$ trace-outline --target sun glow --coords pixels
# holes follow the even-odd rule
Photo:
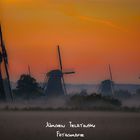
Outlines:
[[[5,43],[9,53],[11,77],[15,80],[18,78],[21,73],[25,72],[29,63],[33,73],[39,80],[43,78],[42,74],[55,67],[58,67],[57,58],[56,47],[59,43],[62,51],[64,69],[71,68],[78,72],[73,76],[68,77],[69,82],[82,83],[84,82],[89,83],[96,83],[107,77],[108,79],[108,72],[107,67],[110,62],[111,65],[115,81],[120,82],[139,83],[140,66],[139,62],[140,58],[139,51],[140,53],[140,42],[139,38],[140,30],[140,3],[133,0],[116,0],[90,1],[78,0],[74,1],[70,0],[65,1],[63,0],[12,0],[1,0],[2,12],[2,21]]]

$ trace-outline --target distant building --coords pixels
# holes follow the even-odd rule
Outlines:
[[[109,80],[105,80],[101,82],[100,89],[99,89],[102,96],[113,96],[113,93],[114,85],[113,81]]]

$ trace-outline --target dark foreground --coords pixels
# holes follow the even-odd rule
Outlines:
[[[140,113],[134,113],[112,112],[101,112],[71,111],[26,111],[28,112],[20,111],[0,111],[0,139],[3,140],[46,140],[67,139],[74,139],[101,140],[139,140],[140,138]],[[69,120],[75,123],[93,123],[97,126],[94,128],[75,128],[75,129],[67,127],[65,129],[63,128],[45,128],[46,122],[56,123],[63,124],[68,124]],[[82,133],[86,134],[84,138],[57,138],[56,133],[57,129],[61,132],[70,133]]]

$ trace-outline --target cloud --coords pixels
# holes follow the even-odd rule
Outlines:
[[[103,19],[92,16],[85,15],[85,13],[82,13],[84,12],[79,10],[79,5],[78,5],[71,3],[63,4],[65,3],[61,4],[63,3],[59,4],[55,4],[55,10],[60,12],[64,14],[66,16],[72,17],[80,20],[84,20],[84,21],[96,23],[104,25],[119,31],[127,32],[127,29],[116,24],[112,21],[108,19]]]
[[[86,16],[78,16],[79,19],[84,20],[91,22],[95,22],[101,24],[103,24],[109,27],[113,28],[117,30],[124,31],[126,32],[127,30],[119,26],[108,20],[99,19]]]

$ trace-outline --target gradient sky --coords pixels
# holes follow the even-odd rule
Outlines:
[[[64,70],[75,70],[77,74],[65,76],[68,83],[100,83],[100,81],[109,77],[108,64],[111,64],[113,74],[113,78],[116,83],[140,83],[140,79],[137,78],[140,76],[140,0],[1,0],[0,5],[0,21],[2,25],[5,43],[9,54],[10,64],[10,72],[12,80],[17,80],[21,74],[27,72],[28,63],[31,67],[32,75],[38,79],[38,81],[43,81],[44,75],[47,71],[58,67],[58,60],[56,46],[59,44],[61,48]]]

